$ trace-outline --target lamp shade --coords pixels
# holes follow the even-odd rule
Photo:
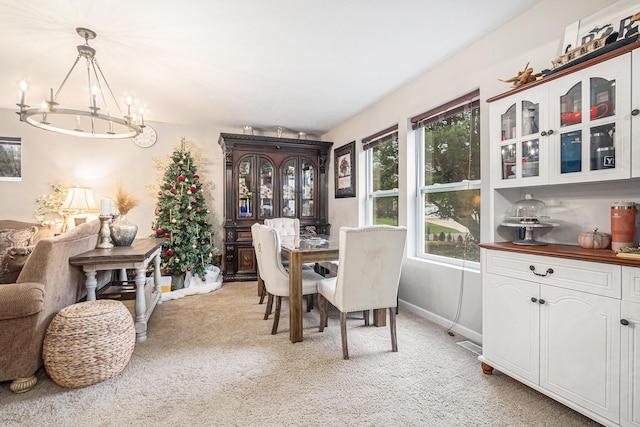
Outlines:
[[[93,196],[92,189],[85,187],[80,187],[76,186],[70,188],[66,199],[61,207],[61,211],[76,211],[97,210],[98,208]]]

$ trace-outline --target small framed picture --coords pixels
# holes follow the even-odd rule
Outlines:
[[[0,137],[0,181],[21,181],[21,138],[4,137]]]
[[[335,192],[335,198],[356,197],[356,192],[355,188],[356,182],[355,142],[355,140],[345,145],[334,150]]]

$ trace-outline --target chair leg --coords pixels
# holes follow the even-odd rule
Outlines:
[[[309,312],[314,308],[313,295],[314,294],[308,294],[307,296],[306,294],[307,312]]]
[[[396,313],[395,308],[391,307],[389,309],[390,327],[391,337],[392,349],[393,353],[398,351],[397,345],[396,324]]]
[[[347,338],[347,334],[346,323],[347,313],[343,312],[340,312],[341,334],[342,345],[343,357],[344,361],[349,359],[348,351]]]
[[[259,304],[263,304],[264,300],[265,297],[267,293],[266,288],[264,285],[264,283],[259,277],[258,280],[258,286],[260,299],[259,300]]]
[[[276,305],[272,330],[271,334],[274,335],[277,333],[277,330],[280,316],[281,308],[282,297],[280,296],[276,296]]]
[[[273,301],[273,295],[270,293],[268,293],[267,305],[266,306],[265,311],[264,320],[267,320],[272,311]]]
[[[327,301],[322,294],[318,293],[318,306],[320,314],[320,321],[319,332],[323,332],[325,327],[327,326]]]
[[[363,314],[364,322],[365,326],[369,326],[370,325],[370,321],[369,310],[363,310]]]

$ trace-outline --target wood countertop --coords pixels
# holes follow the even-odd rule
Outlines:
[[[575,245],[553,244],[538,246],[517,245],[510,242],[489,242],[479,244],[481,248],[533,254],[596,262],[608,263],[627,266],[640,267],[640,257],[634,259],[618,257],[614,251],[610,249],[586,249]]]

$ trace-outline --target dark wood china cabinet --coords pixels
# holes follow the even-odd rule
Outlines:
[[[223,150],[225,161],[224,188],[224,281],[238,281],[255,280],[257,268],[250,227],[256,222],[262,223],[266,218],[284,217],[299,218],[301,227],[314,226],[318,233],[329,234],[327,197],[328,193],[327,168],[332,142],[238,134],[220,133],[219,143]]]

